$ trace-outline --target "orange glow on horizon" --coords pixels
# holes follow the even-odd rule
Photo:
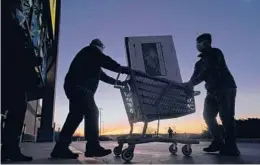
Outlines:
[[[174,124],[174,128],[177,133],[197,133],[197,134],[201,133],[203,129],[205,129],[206,126],[203,120],[190,120],[188,121],[183,121],[179,123]],[[105,128],[103,133],[103,128],[101,135],[109,135],[124,134],[128,134],[130,130],[130,125],[126,123],[127,124],[120,124],[120,126],[112,124],[108,125],[110,124],[105,125]],[[173,125],[170,121],[169,123],[161,124],[160,128],[159,133],[167,133],[167,131],[168,127],[172,127]],[[134,124],[134,128],[133,133],[141,133],[143,128],[143,124],[141,123],[136,123],[138,124]],[[150,133],[157,131],[157,123],[152,123],[148,125],[148,128],[147,132]],[[77,135],[84,136],[84,129],[80,128],[78,128],[74,135]]]
[[[177,133],[193,133],[200,134],[206,127],[206,125],[203,119],[186,119],[182,120],[177,121],[173,120],[168,121],[165,123],[161,124],[159,133],[167,133],[168,126],[169,127],[174,127],[173,130],[174,128]],[[124,134],[128,134],[130,130],[130,125],[127,123],[122,123],[118,124],[109,124],[105,125],[104,133],[102,127],[102,131],[101,135],[111,135]],[[155,122],[150,124],[149,123],[147,133],[152,133],[156,131],[157,131],[157,123]],[[134,123],[134,128],[133,133],[141,133],[143,128],[143,124],[141,123],[136,123],[135,125]],[[84,129],[80,128],[79,127],[73,135],[77,135],[84,136]],[[260,118],[260,116],[255,116],[257,117],[240,117],[236,119],[256,118]],[[221,123],[219,118],[217,118],[218,123]],[[149,132],[149,128],[150,128],[150,132]]]

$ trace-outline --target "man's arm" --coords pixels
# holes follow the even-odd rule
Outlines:
[[[99,59],[101,63],[101,67],[102,67],[111,71],[113,71],[119,73],[129,74],[130,73],[130,69],[127,67],[122,66],[119,64],[114,60],[110,57],[102,53],[99,54]]]
[[[101,69],[100,76],[100,80],[106,83],[113,85],[115,85],[116,81],[115,79],[109,76],[102,70]]]
[[[101,68],[102,67],[111,71],[113,71],[119,73],[121,72],[121,65],[119,64],[114,60],[110,57],[102,53],[100,53],[99,56],[99,60],[101,64]]]
[[[195,86],[199,84],[204,80],[205,72],[205,71],[201,69],[198,65],[199,65],[199,63],[198,61],[195,65],[194,71],[189,81],[190,84],[191,82],[192,86]]]
[[[198,63],[196,63],[195,67],[194,72],[189,82],[194,86],[198,85],[199,84],[203,81],[204,81],[206,76],[213,70],[217,69],[218,65],[219,67],[220,62],[223,57],[222,51],[216,48],[213,48],[212,53],[211,55],[210,53],[211,58],[208,58],[208,60],[205,60],[204,68],[202,68],[198,67]]]

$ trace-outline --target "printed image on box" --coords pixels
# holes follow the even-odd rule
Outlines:
[[[144,61],[145,70],[148,75],[153,76],[165,76],[166,74],[164,61],[162,49],[161,43],[143,43],[142,45],[141,43],[143,57]]]

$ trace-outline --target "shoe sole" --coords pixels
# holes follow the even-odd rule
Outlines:
[[[235,154],[231,154],[219,153],[220,156],[226,156],[235,157],[240,156],[240,153]]]
[[[78,157],[74,158],[62,157],[50,157],[50,159],[78,159]]]
[[[49,158],[54,159],[78,159],[79,156],[71,157],[66,157],[58,156],[54,156],[50,155],[51,157]]]
[[[208,151],[202,150],[207,153],[212,153],[219,152],[221,150],[209,151]]]
[[[101,155],[93,154],[86,154],[85,152],[85,157],[102,157],[110,155],[112,152],[109,153]]]
[[[239,155],[241,154],[237,155],[233,155],[225,154],[220,154],[218,155],[222,156],[235,157],[241,156]]]

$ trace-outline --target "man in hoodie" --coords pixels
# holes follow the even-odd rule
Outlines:
[[[53,150],[50,157],[57,158],[69,158],[74,159],[78,158],[78,154],[73,153],[68,149],[73,134],[81,122],[84,116],[85,118],[85,134],[87,142],[86,146],[85,157],[98,157],[105,156],[111,153],[111,149],[105,149],[101,147],[98,139],[99,135],[98,130],[99,127],[98,122],[99,112],[94,100],[94,95],[97,89],[100,80],[113,85],[117,82],[115,79],[105,74],[101,69],[104,68],[118,73],[122,73],[126,74],[130,73],[130,69],[128,67],[124,67],[119,64],[107,55],[103,54],[104,44],[98,39],[93,39],[89,46],[83,48],[76,56],[73,60],[71,64],[68,72],[65,78],[64,88],[66,95],[69,100],[69,113],[64,124],[59,137],[58,141]],[[117,85],[124,85],[124,82],[119,81]]]
[[[217,48],[213,48],[211,45],[212,40],[210,34],[206,33],[197,37],[197,48],[200,53],[198,56],[200,59],[195,65],[194,72],[189,82],[185,83],[188,88],[191,89],[195,86],[199,84],[203,81],[205,81],[205,87],[207,91],[207,95],[205,99],[203,116],[206,123],[213,139],[212,143],[208,147],[203,149],[205,152],[215,152],[220,151],[220,155],[235,156],[241,155],[238,149],[236,144],[235,123],[235,107],[236,89],[237,87],[234,79],[227,66],[225,61],[224,56],[221,50]],[[225,131],[224,136],[222,135],[217,122],[216,119],[218,112]]]

